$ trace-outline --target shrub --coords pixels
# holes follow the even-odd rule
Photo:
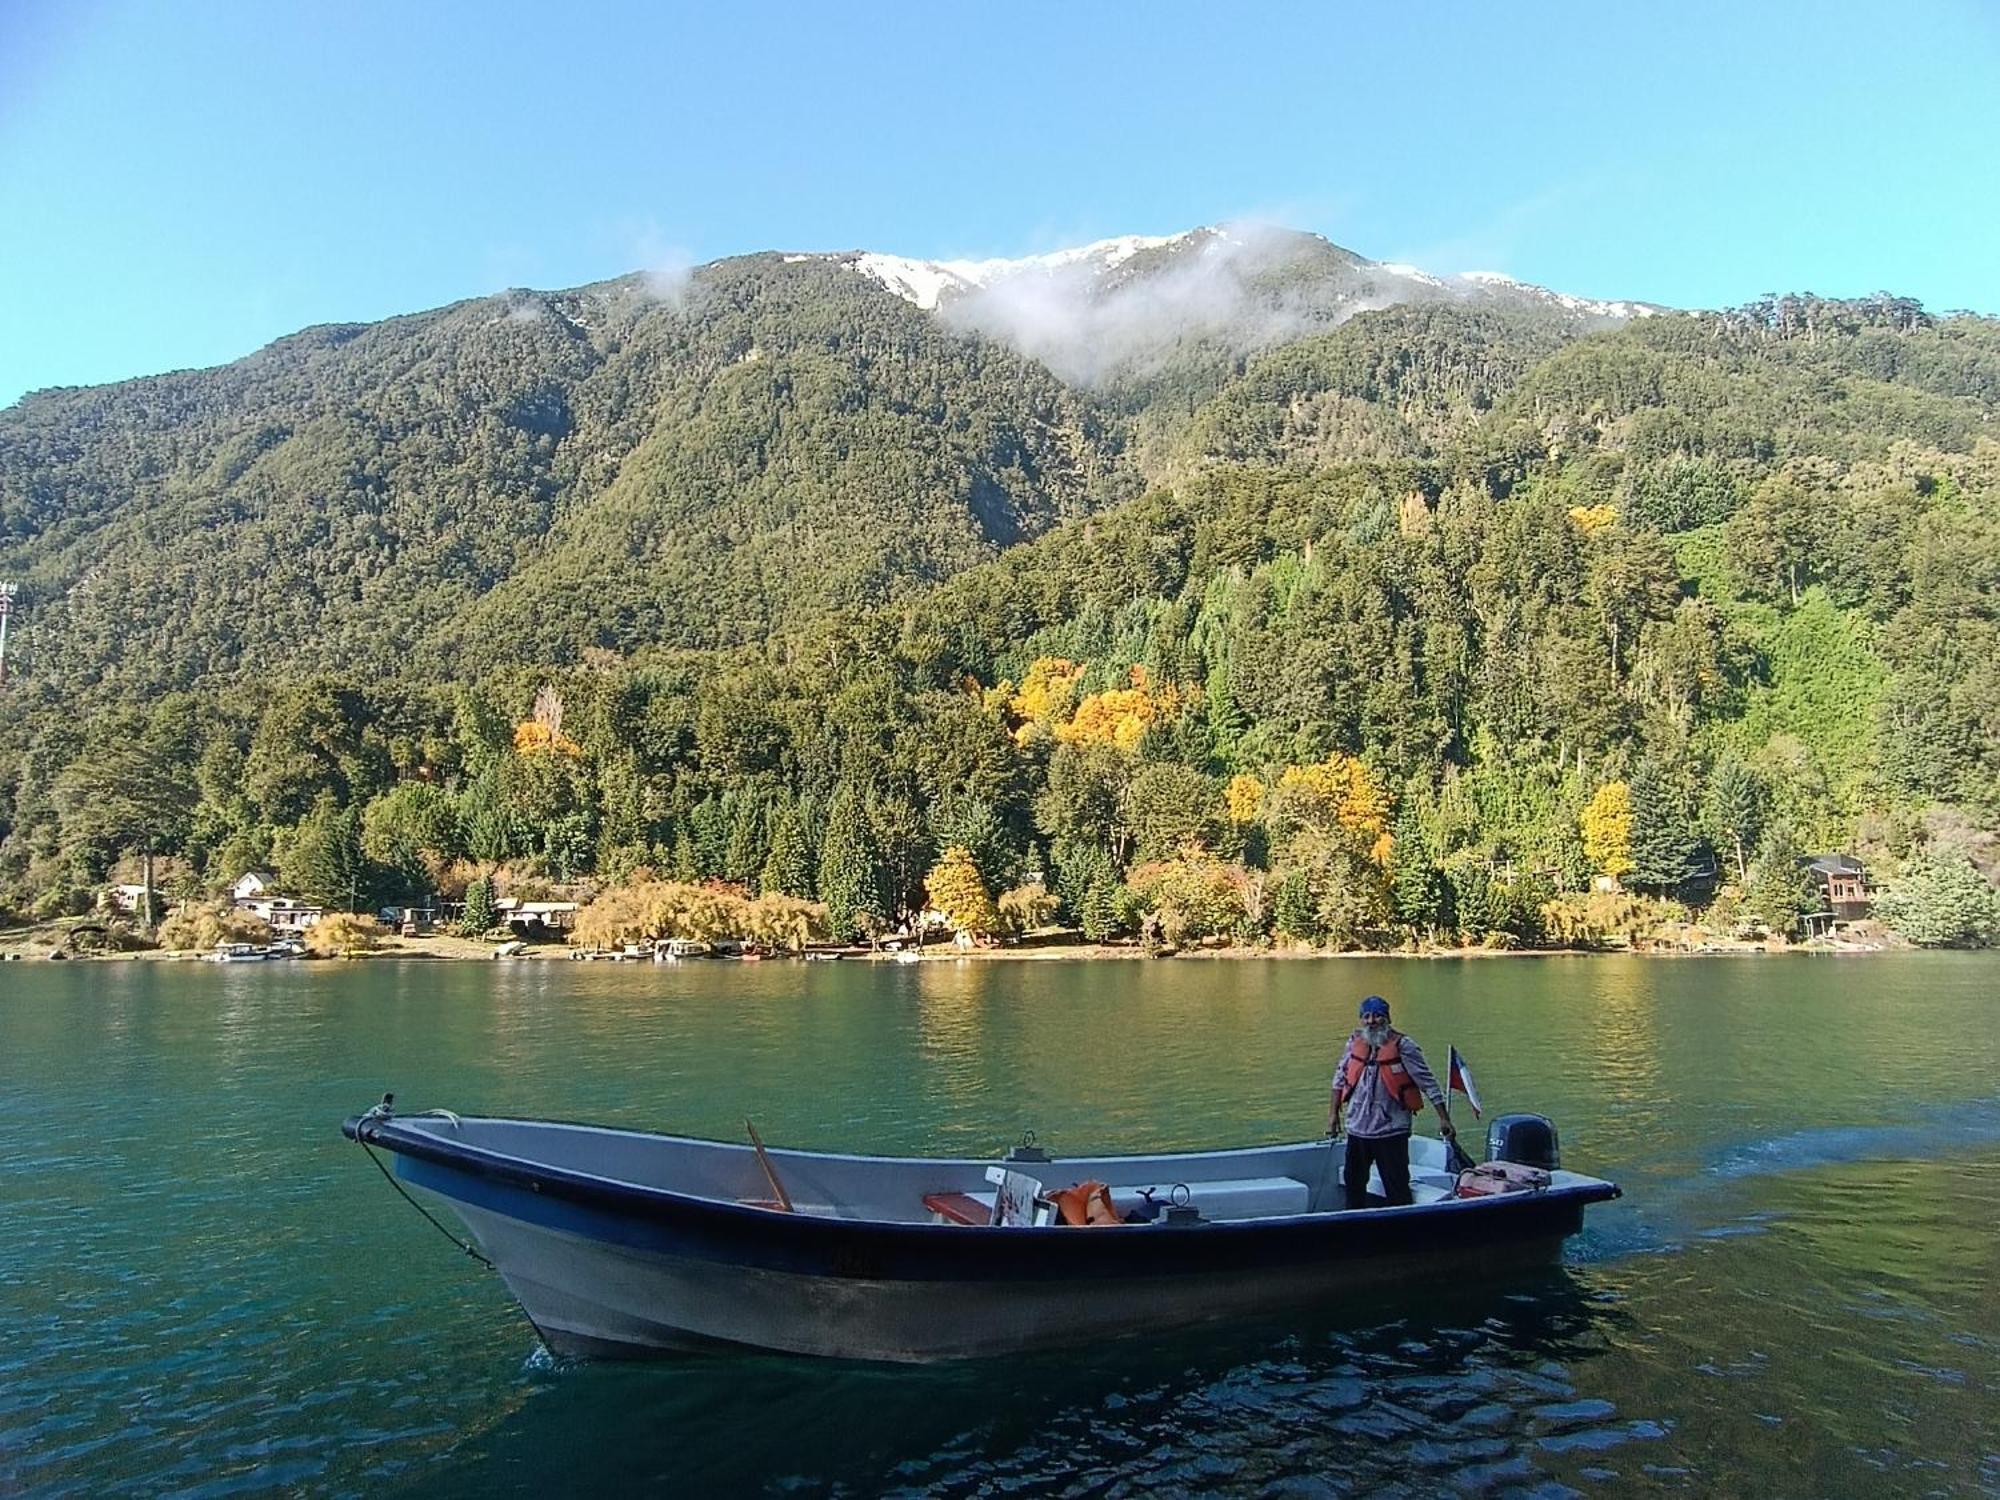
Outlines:
[[[1209,937],[1248,935],[1250,912],[1246,896],[1249,874],[1239,867],[1196,854],[1176,860],[1154,862],[1135,867],[1127,884],[1142,909],[1156,915],[1165,941],[1176,945]]]
[[[383,924],[369,916],[336,912],[326,916],[306,931],[304,941],[309,951],[326,956],[341,956],[379,949],[388,934]]]
[[[228,943],[266,944],[273,936],[270,925],[252,912],[235,910],[228,902],[213,902],[201,905],[187,905],[170,914],[159,926],[157,936],[161,946],[170,951],[204,951]]]
[[[1018,936],[1045,926],[1054,918],[1058,905],[1057,898],[1038,881],[1016,887],[1003,893],[998,899],[997,907],[1003,930],[1013,935]]]
[[[2000,893],[1962,856],[1920,858],[1911,862],[1900,880],[1883,895],[1878,907],[1882,920],[1919,947],[1982,948],[2000,943]]]
[[[1685,923],[1689,915],[1685,907],[1674,901],[1619,892],[1593,892],[1586,894],[1561,896],[1544,904],[1539,915],[1550,940],[1567,947],[1599,947],[1616,941],[1626,944],[1663,935],[1669,923]]]

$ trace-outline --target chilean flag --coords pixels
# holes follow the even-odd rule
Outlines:
[[[1456,1090],[1464,1094],[1475,1116],[1480,1118],[1482,1111],[1471,1071],[1454,1045],[1450,1048],[1448,1090]]]

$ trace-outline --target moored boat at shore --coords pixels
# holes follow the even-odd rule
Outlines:
[[[698,1348],[743,1347],[844,1358],[921,1361],[1004,1354],[1302,1305],[1337,1290],[1550,1260],[1581,1225],[1585,1206],[1619,1196],[1615,1184],[1559,1168],[1548,1128],[1549,1159],[1475,1181],[1448,1166],[1444,1141],[1412,1139],[1412,1205],[1347,1209],[1339,1178],[1341,1147],[1326,1140],[1205,1152],[1052,1159],[1031,1149],[1002,1161],[867,1156],[776,1149],[594,1126],[433,1112],[399,1117],[383,1106],[343,1122],[348,1137],[394,1154],[396,1179],[442,1197],[555,1352],[624,1357]],[[1071,1184],[1104,1186],[1094,1223],[1063,1223],[1052,1208]]]

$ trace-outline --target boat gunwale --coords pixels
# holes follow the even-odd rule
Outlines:
[[[961,1236],[968,1226],[921,1221],[789,1213],[781,1208],[690,1193],[545,1163],[444,1138],[391,1117],[350,1116],[341,1126],[347,1138],[484,1179],[556,1197],[590,1208],[658,1220],[662,1209],[677,1215],[712,1216],[742,1227],[784,1228],[811,1234],[909,1237],[931,1244],[940,1236]],[[1189,1233],[1259,1235],[1278,1229],[1365,1224],[1382,1225],[1453,1212],[1486,1212],[1561,1202],[1581,1205],[1618,1199],[1623,1193],[1615,1182],[1572,1173],[1583,1181],[1528,1192],[1441,1199],[1431,1203],[1199,1221],[1187,1226],[1153,1225],[1178,1238]],[[498,1124],[545,1125],[684,1144],[705,1145],[749,1153],[751,1147],[734,1142],[561,1121],[501,1116],[465,1117]],[[772,1149],[772,1157],[905,1164],[1002,1165],[977,1158],[891,1157],[790,1149]],[[1203,1151],[1078,1158],[1086,1161],[1212,1159],[1327,1143],[1307,1141]],[[1062,1243],[1128,1241],[1128,1236],[1077,1236],[1068,1225],[977,1225]]]

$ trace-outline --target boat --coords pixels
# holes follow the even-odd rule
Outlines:
[[[389,1100],[343,1123],[347,1137],[394,1157],[394,1184],[435,1194],[466,1226],[474,1251],[501,1276],[544,1342],[558,1355],[628,1357],[717,1348],[913,1363],[1009,1354],[1302,1306],[1356,1286],[1437,1279],[1554,1259],[1591,1204],[1620,1196],[1615,1183],[1560,1169],[1554,1126],[1534,1115],[1503,1116],[1488,1133],[1490,1159],[1540,1158],[1481,1170],[1507,1190],[1480,1189],[1448,1164],[1444,1141],[1412,1137],[1412,1205],[1347,1209],[1339,1179],[1343,1147],[1327,1140],[1201,1152],[1054,1158],[1028,1144],[1001,1160],[862,1156],[747,1145],[600,1126],[434,1112],[399,1116]],[[1104,1183],[1118,1222],[1084,1226],[1055,1221],[1051,1208],[1070,1184]]]
[[[219,943],[211,952],[201,955],[202,962],[220,963],[264,962],[279,957],[269,947],[244,943]]]

